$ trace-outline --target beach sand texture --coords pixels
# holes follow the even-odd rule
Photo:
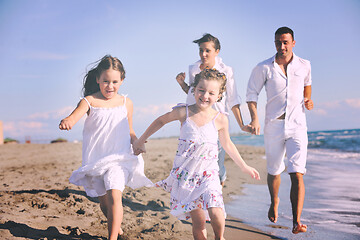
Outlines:
[[[0,146],[0,178],[1,182],[0,191],[0,239],[107,239],[107,222],[100,209],[97,199],[87,197],[82,187],[69,184],[68,179],[72,172],[81,165],[81,143],[58,143],[54,144],[13,144]],[[134,190],[126,188],[123,194],[124,217],[122,227],[124,231],[123,239],[192,239],[191,222],[179,221],[169,213],[169,193],[157,188],[142,188]],[[263,158],[264,152],[263,148],[247,146],[237,146],[240,152],[249,165],[256,167],[260,172],[262,180],[256,181],[244,175],[231,159],[227,157],[225,163],[228,173],[228,177],[223,192],[225,202],[231,201],[231,195],[241,195],[241,187],[243,183],[265,184],[266,178],[265,160]],[[177,146],[177,139],[173,138],[166,139],[151,139],[147,144],[147,152],[144,156],[145,162],[145,174],[154,182],[158,181],[167,177],[171,169]],[[225,236],[226,240],[239,239],[247,240],[278,239],[244,224],[240,220],[232,217],[230,212],[226,222]],[[207,225],[209,239],[215,239],[210,224]]]

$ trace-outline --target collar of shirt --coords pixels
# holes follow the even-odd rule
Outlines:
[[[293,55],[292,59],[287,66],[287,74],[285,75],[281,69],[280,68],[276,61],[276,53],[272,58],[272,63],[275,69],[277,69],[282,76],[286,79],[288,78],[287,76],[289,76],[297,72],[298,70],[303,68],[303,64],[300,63],[302,63],[302,59],[298,57],[294,52]]]
[[[224,64],[221,57],[217,56],[215,58],[215,63],[213,67],[211,68],[218,70],[219,72],[223,72],[224,70]],[[200,71],[200,66],[202,62],[203,61],[199,60],[193,65],[196,65],[196,68],[199,69],[197,73],[201,72]]]

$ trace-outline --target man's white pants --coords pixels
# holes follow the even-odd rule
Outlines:
[[[293,129],[289,130],[285,129],[285,120],[276,119],[276,120],[271,121],[266,124],[264,130],[265,151],[267,162],[267,169],[269,174],[274,175],[278,175],[282,173],[287,166],[287,173],[293,173],[298,172],[304,174],[306,173],[306,169],[307,147],[308,143],[307,128]],[[285,153],[287,158],[286,165],[284,161]]]

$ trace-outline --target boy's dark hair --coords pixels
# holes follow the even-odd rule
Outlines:
[[[208,42],[213,42],[214,44],[215,51],[216,50],[220,50],[221,48],[220,43],[218,39],[218,38],[215,37],[208,33],[205,33],[202,38],[198,39],[193,41],[193,43],[197,43],[199,46],[201,43]]]
[[[99,85],[96,80],[99,78],[102,72],[108,70],[108,69],[112,69],[120,72],[122,81],[124,78],[125,80],[125,71],[123,65],[119,59],[110,55],[105,55],[103,58],[93,64],[99,63],[98,64],[88,71],[84,78],[83,93],[84,97],[85,97],[101,90],[100,89]]]
[[[293,30],[288,27],[284,26],[285,27],[281,27],[276,30],[275,35],[287,34],[287,33],[291,34],[293,41],[294,39],[294,34]]]

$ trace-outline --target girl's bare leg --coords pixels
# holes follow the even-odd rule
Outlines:
[[[216,207],[212,208],[209,208],[208,210],[211,221],[211,225],[213,229],[215,235],[215,239],[218,240],[224,240],[225,223],[225,217],[222,208]]]
[[[101,209],[108,220],[108,226],[109,238],[110,240],[114,239],[116,240],[118,236],[122,234],[121,225],[123,217],[122,196],[122,194],[120,190],[113,189],[107,191],[106,195],[99,197]]]
[[[194,240],[205,240],[207,239],[207,235],[205,223],[206,223],[206,219],[205,215],[204,210],[200,209],[197,209],[190,212],[190,213],[192,220],[192,228]]]

